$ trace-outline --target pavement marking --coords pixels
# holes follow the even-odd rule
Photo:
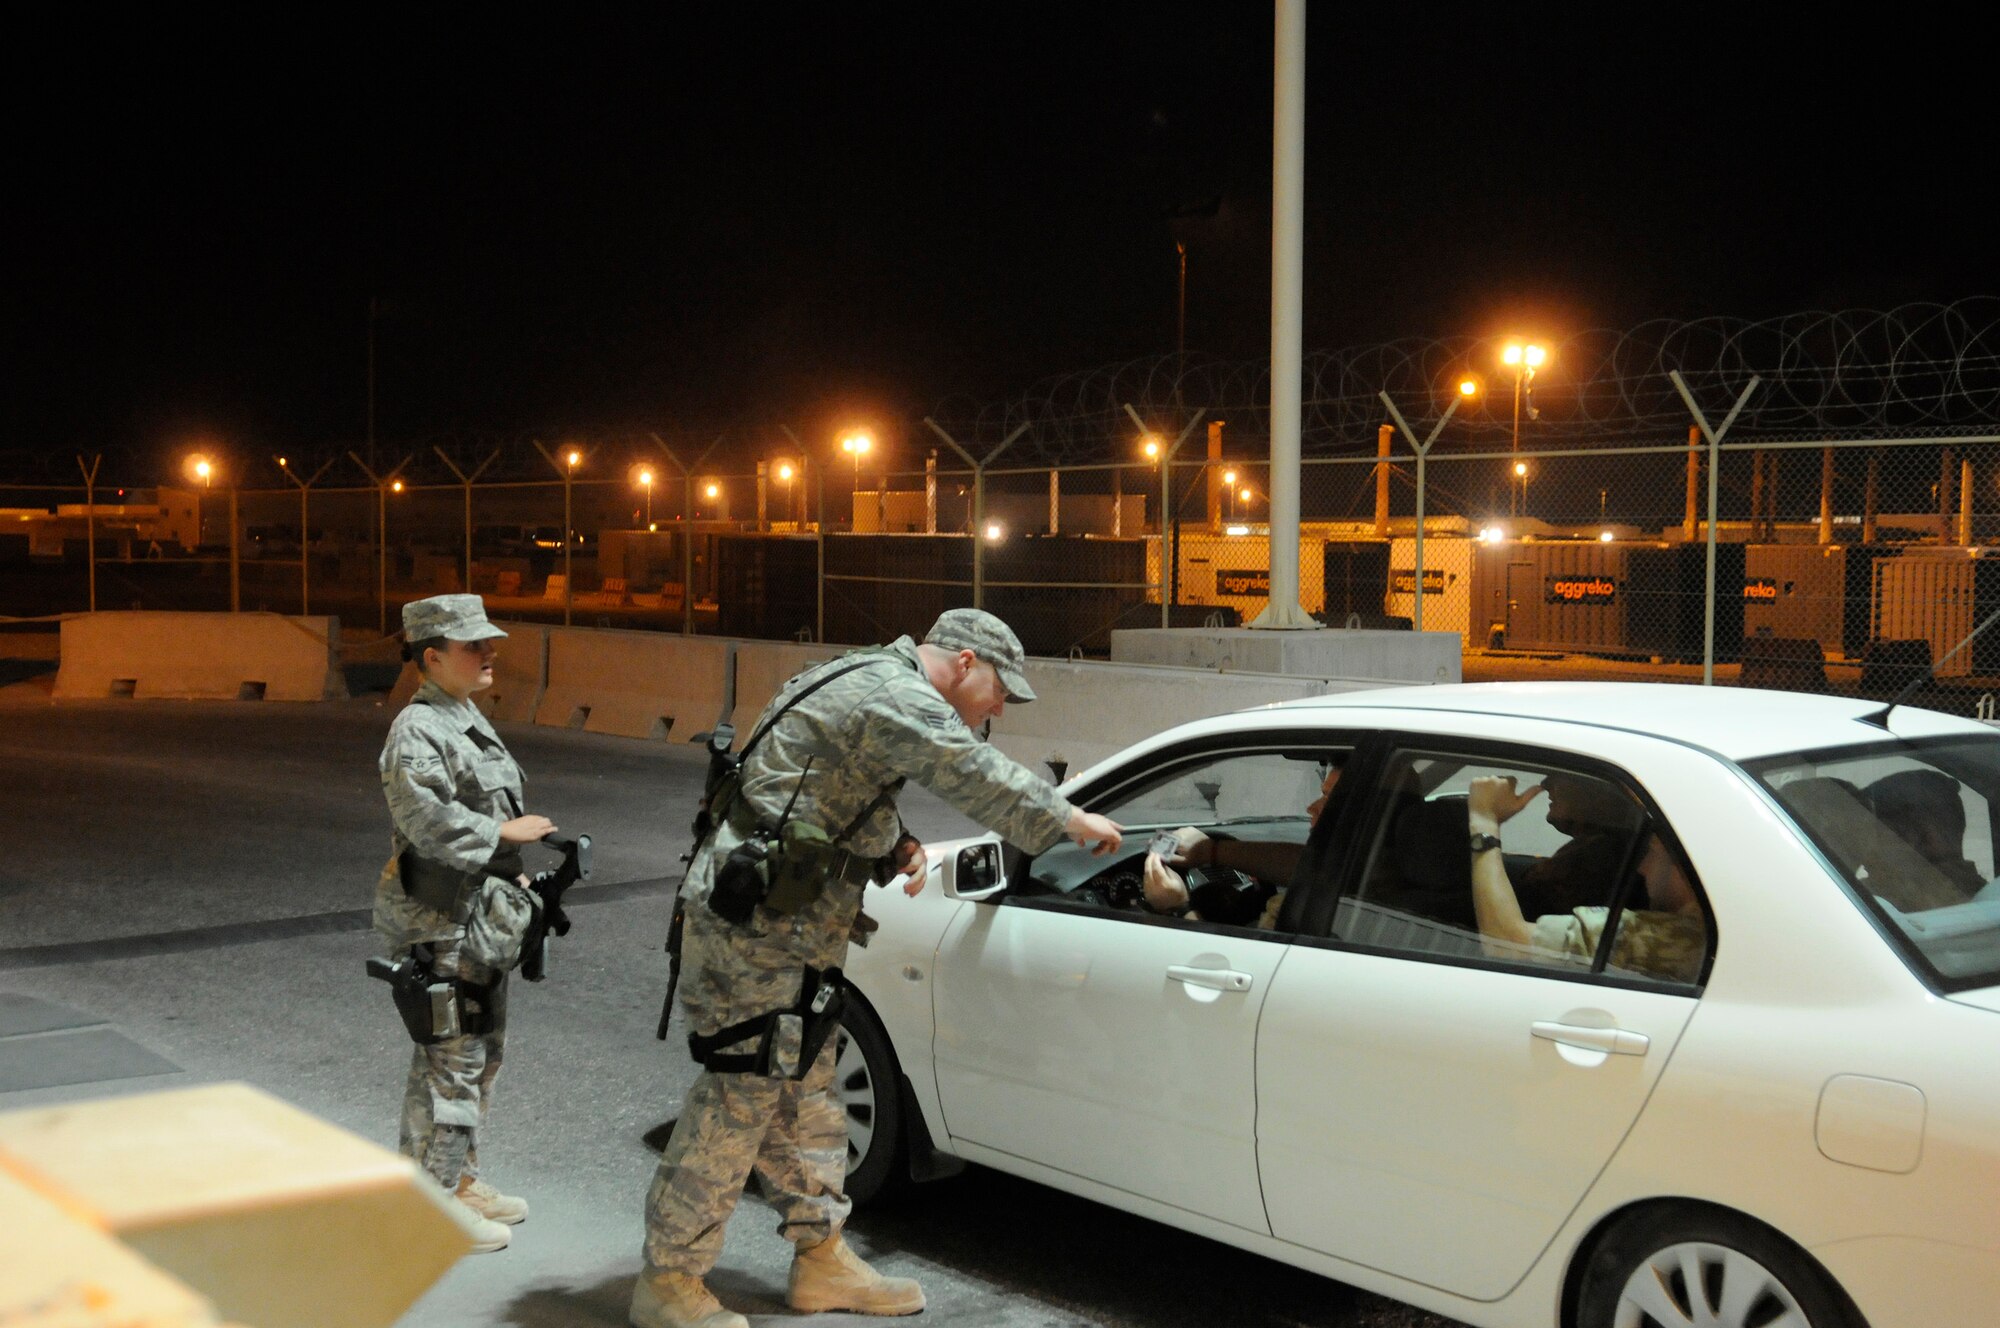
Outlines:
[[[181,1067],[157,1055],[108,1025],[65,1029],[0,1038],[0,1094],[35,1089],[175,1073]]]
[[[0,1039],[23,1035],[105,1024],[108,1020],[69,1007],[22,994],[0,992]]]
[[[364,931],[371,926],[371,910],[359,909],[91,940],[0,949],[0,973],[109,960],[156,957],[309,936]],[[563,898],[567,908],[667,895],[676,883],[672,878],[652,878],[643,880],[573,887]]]

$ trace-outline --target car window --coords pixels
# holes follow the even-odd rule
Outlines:
[[[2000,983],[2000,881],[1996,881],[1995,823],[2000,814],[2000,736],[1885,744],[1863,749],[1807,754],[1752,764],[1751,770],[1863,898],[1888,920],[1931,976],[1953,988]]]
[[[1228,753],[1179,761],[1149,777],[1142,777],[1090,806],[1124,826],[1124,848],[1107,860],[1066,842],[1032,860],[1012,897],[1050,900],[1089,910],[1257,928],[1273,927],[1319,809],[1329,804],[1321,792],[1335,790],[1351,748],[1329,746]],[[1175,836],[1174,846],[1160,862],[1168,870],[1149,897],[1146,884],[1148,850],[1162,833]]]
[[[1340,940],[1429,957],[1520,963],[1583,975],[1600,972],[1633,979],[1688,983],[1698,981],[1706,959],[1710,927],[1691,871],[1666,830],[1629,788],[1612,779],[1555,765],[1432,751],[1401,751],[1388,760],[1365,835],[1365,863],[1335,911],[1334,934]],[[1474,821],[1497,826],[1498,848],[1474,848]]]

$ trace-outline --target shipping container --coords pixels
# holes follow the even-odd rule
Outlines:
[[[1869,638],[1873,593],[1872,566],[1881,559],[1900,555],[1903,546],[1815,545],[1747,545],[1743,589],[1745,635],[1815,639],[1829,658],[1859,658]]]
[[[1504,541],[1474,545],[1468,610],[1470,638],[1475,646],[1503,646],[1509,649],[1572,651],[1616,654],[1630,652],[1626,629],[1630,589],[1627,582],[1628,543],[1589,541]]]
[[[1482,649],[1487,643],[1483,623],[1476,639],[1471,632],[1470,605],[1473,557],[1478,542],[1461,537],[1447,538],[1428,536],[1424,543],[1424,572],[1423,631],[1456,631],[1466,636],[1466,645]],[[1387,585],[1386,606],[1389,616],[1415,619],[1415,541],[1411,538],[1398,538],[1390,542],[1386,576]]]
[[[1972,632],[1982,615],[2000,605],[2000,550],[1950,548],[1912,549],[1900,557],[1874,563],[1873,636],[1880,640],[1928,640],[1938,676],[1952,677],[2000,675],[2000,633],[1989,632],[1949,659],[1944,658]]]

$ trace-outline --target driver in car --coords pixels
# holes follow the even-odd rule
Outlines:
[[[1160,914],[1268,929],[1275,926],[1287,887],[1305,847],[1303,843],[1243,840],[1213,837],[1191,826],[1172,831],[1176,846],[1169,854],[1147,853],[1142,870],[1142,899],[1146,910]],[[1312,827],[1316,827],[1341,777],[1346,754],[1332,756],[1318,796],[1305,808]],[[1189,876],[1205,877],[1191,889]],[[1243,878],[1248,878],[1254,888],[1243,888]]]

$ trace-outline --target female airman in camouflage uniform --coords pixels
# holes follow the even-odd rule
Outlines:
[[[476,1250],[505,1248],[509,1226],[526,1218],[527,1204],[480,1181],[477,1132],[486,1117],[503,1053],[507,972],[518,962],[531,908],[519,850],[555,829],[546,817],[524,814],[522,771],[470,696],[492,684],[493,641],[507,635],[488,621],[478,595],[442,595],[407,604],[403,611],[405,654],[423,673],[422,685],[392,723],[378,765],[393,824],[393,853],[377,882],[374,922],[392,960],[429,954],[430,981],[456,991],[458,1031],[414,1048],[402,1112],[400,1148],[471,1210]]]

